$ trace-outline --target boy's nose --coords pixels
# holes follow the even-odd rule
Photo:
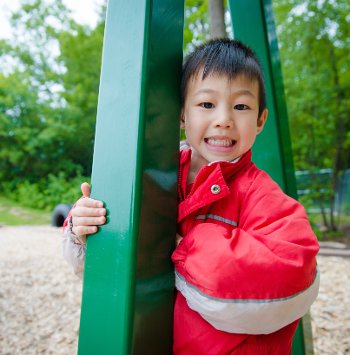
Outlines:
[[[233,119],[231,114],[232,113],[227,110],[222,110],[216,113],[217,114],[214,123],[216,127],[232,128],[233,126]]]

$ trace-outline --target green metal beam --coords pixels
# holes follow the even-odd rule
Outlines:
[[[104,201],[108,214],[107,224],[95,235],[88,238],[83,286],[83,293],[78,353],[83,354],[172,354],[172,320],[174,287],[173,272],[170,257],[174,244],[176,229],[177,199],[177,160],[179,136],[179,91],[182,57],[182,43],[184,2],[171,0],[110,0],[107,9],[94,153],[92,179],[92,197]]]
[[[295,198],[297,197],[296,186],[293,163],[287,111],[283,85],[281,67],[276,33],[271,0],[229,0],[232,21],[233,25],[234,37],[241,40],[252,48],[257,54],[262,64],[265,76],[267,100],[267,104],[269,112],[268,119],[263,132],[257,139],[253,151],[253,157],[256,164],[261,168],[268,172],[287,194]],[[302,322],[301,322],[296,333],[293,344],[293,355],[299,355],[306,354]]]
[[[229,0],[230,8],[235,38],[240,39],[254,49],[258,56],[262,64],[265,76],[267,100],[267,104],[269,112],[268,119],[264,129],[264,133],[258,137],[253,149],[254,159],[257,164],[271,175],[289,195],[296,197],[296,188],[289,131],[287,112],[284,94],[279,53],[273,16],[271,0],[243,0],[239,1],[235,0]]]

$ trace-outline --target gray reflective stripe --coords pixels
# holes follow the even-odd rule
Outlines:
[[[189,308],[197,312],[216,329],[230,333],[249,334],[267,334],[272,333],[282,328],[303,316],[307,311],[317,296],[319,287],[319,274],[318,272],[312,285],[296,294],[291,296],[277,299],[253,300],[224,300],[217,298],[209,297],[193,286],[187,283],[187,281],[176,272],[176,287],[186,299]],[[263,319],[263,322],[258,322],[259,319]]]
[[[264,303],[280,302],[287,301],[298,296],[308,290],[309,288],[313,287],[315,283],[319,283],[320,278],[318,269],[316,269],[314,279],[311,284],[307,288],[296,293],[286,297],[266,299],[227,299],[215,297],[210,296],[200,290],[195,286],[187,282],[185,278],[175,270],[176,282],[181,282],[185,283],[187,287],[192,288],[196,292],[202,296],[209,300],[217,301],[223,303],[257,303],[255,304]]]
[[[200,215],[196,216],[195,220],[204,220],[209,218],[212,219],[220,221],[237,227],[238,225],[239,224],[235,221],[232,221],[230,220],[217,215],[211,214],[208,214],[204,215]]]

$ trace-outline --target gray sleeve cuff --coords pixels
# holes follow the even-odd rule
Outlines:
[[[83,277],[84,266],[86,249],[86,236],[77,236],[70,231],[69,227],[65,228],[62,242],[62,246],[63,256],[71,267],[73,271],[79,278]]]

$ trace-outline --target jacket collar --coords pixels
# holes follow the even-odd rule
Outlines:
[[[249,164],[251,163],[251,150],[247,151],[237,162],[237,158],[234,162],[221,161],[213,162],[201,168],[193,184],[190,194],[186,198],[186,193],[187,177],[189,172],[191,160],[191,149],[186,149],[181,152],[180,157],[179,179],[178,190],[179,202],[178,221],[181,221],[185,217],[196,210],[212,203],[230,194],[230,190],[227,183],[231,178]]]

